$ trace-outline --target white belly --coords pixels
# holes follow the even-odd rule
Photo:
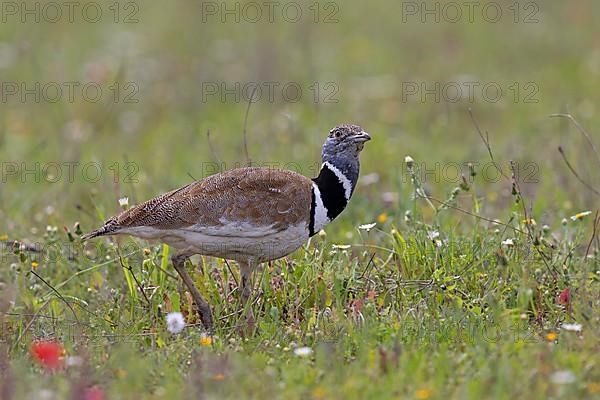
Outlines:
[[[158,240],[178,249],[184,250],[198,254],[241,261],[253,260],[257,263],[277,259],[287,255],[299,248],[310,237],[306,224],[298,224],[281,231],[276,231],[270,227],[250,229],[246,226],[210,228],[194,226],[182,229],[159,229],[145,226],[122,229],[118,234],[126,234],[150,240]]]

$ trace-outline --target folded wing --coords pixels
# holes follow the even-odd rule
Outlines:
[[[310,211],[312,183],[310,179],[291,171],[265,168],[240,168],[214,175],[159,196],[130,209],[107,221],[107,225],[113,224],[115,233],[124,228],[146,226],[158,229],[189,229],[200,232],[204,231],[208,233],[217,230],[221,236],[237,236],[252,235],[255,230],[269,228],[276,232],[300,223],[308,223]]]

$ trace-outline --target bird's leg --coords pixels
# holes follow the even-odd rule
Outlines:
[[[195,302],[198,309],[203,326],[210,332],[212,333],[213,327],[212,313],[209,304],[205,301],[185,268],[185,262],[189,257],[189,255],[184,253],[180,253],[172,256],[172,261],[175,269],[181,277],[191,294]]]
[[[252,291],[252,272],[254,268],[254,263],[248,262],[239,262],[241,275],[241,292],[242,304],[246,311],[246,318],[247,328],[250,333],[254,332],[256,327],[256,322],[254,316],[250,299]]]

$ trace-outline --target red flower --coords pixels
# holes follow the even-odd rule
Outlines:
[[[100,387],[96,386],[91,386],[93,387],[90,387],[85,390],[84,399],[87,400],[104,400],[105,396],[104,392]]]
[[[54,370],[59,368],[62,364],[61,356],[64,354],[64,347],[59,343],[54,341],[40,340],[33,343],[31,347],[31,353],[35,360],[47,369]]]
[[[566,287],[560,294],[558,298],[558,302],[559,304],[564,306],[568,309],[570,308],[571,304],[571,296],[570,289]]]

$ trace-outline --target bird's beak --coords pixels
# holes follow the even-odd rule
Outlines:
[[[367,141],[371,140],[371,138],[369,134],[363,131],[363,132],[360,133],[352,136],[352,141],[356,143],[363,143]]]

